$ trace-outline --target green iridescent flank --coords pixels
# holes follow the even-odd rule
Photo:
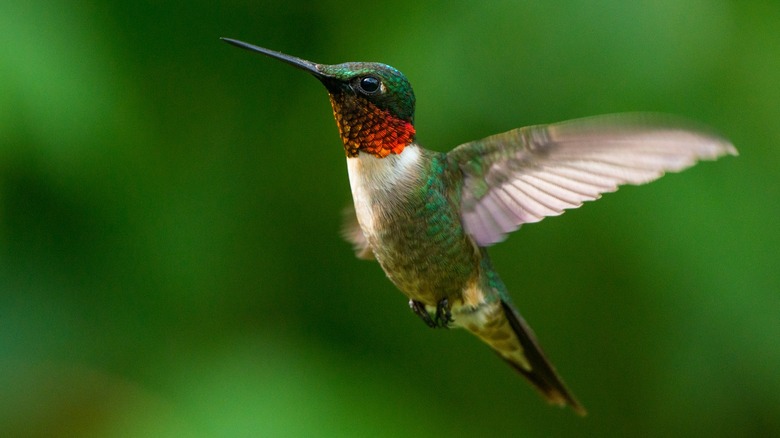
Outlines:
[[[382,245],[372,245],[376,257],[392,281],[412,299],[434,306],[445,297],[455,300],[462,295],[463,285],[478,278],[479,257],[462,227],[458,207],[461,188],[460,169],[453,165],[444,154],[427,151],[423,151],[421,160],[427,170],[415,176],[414,190],[402,195],[403,208],[383,209],[376,214],[384,220],[375,223]],[[392,207],[390,203],[376,207]]]
[[[450,261],[462,258],[464,262],[462,243],[467,239],[461,223],[460,216],[451,214],[453,207],[458,201],[461,188],[459,178],[453,178],[451,173],[457,169],[452,169],[449,162],[444,154],[438,154],[433,157],[423,190],[425,198],[426,220],[427,230],[426,235],[436,244],[447,249],[448,254],[446,258],[453,257]],[[455,263],[450,266],[454,276],[462,278],[473,274],[473,266]]]
[[[487,285],[489,289],[497,292],[497,294],[485,294],[485,303],[492,303],[499,299],[511,304],[512,300],[506,287],[497,272],[494,268],[485,248],[481,248],[480,250],[482,257],[480,261],[482,270],[485,274]]]
[[[351,80],[365,76],[373,76],[378,77],[386,88],[387,92],[372,96],[371,101],[380,108],[388,110],[397,118],[414,123],[415,98],[412,87],[406,77],[398,70],[388,65],[377,63],[351,62],[334,65],[319,65],[320,70],[351,86]]]
[[[426,183],[421,190],[426,198],[425,208],[428,214],[426,222],[427,226],[427,236],[436,240],[441,240],[446,235],[441,231],[453,229],[452,217],[440,214],[444,207],[448,205],[448,200],[441,186],[444,168],[447,163],[445,159],[438,157],[431,162],[431,171],[428,175]]]

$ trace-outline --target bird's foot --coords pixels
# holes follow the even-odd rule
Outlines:
[[[421,302],[409,299],[409,305],[412,311],[425,322],[428,326],[432,328],[436,328],[436,324],[427,311],[425,305]]]
[[[449,305],[448,300],[445,298],[437,302],[436,311],[432,318],[431,315],[427,310],[425,304],[421,302],[413,300],[409,300],[409,305],[413,312],[425,322],[430,328],[448,328],[450,322],[452,322],[452,316]]]
[[[434,319],[434,321],[438,327],[445,328],[449,328],[449,323],[453,321],[451,312],[449,304],[447,298],[444,298],[437,303],[436,313]]]

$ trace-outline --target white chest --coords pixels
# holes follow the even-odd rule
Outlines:
[[[421,154],[419,147],[413,144],[406,147],[401,154],[380,158],[375,157],[369,154],[361,154],[356,157],[347,158],[348,173],[354,203],[358,221],[367,237],[373,235],[376,228],[378,217],[382,217],[384,209],[403,207],[396,205],[413,187],[422,171]]]

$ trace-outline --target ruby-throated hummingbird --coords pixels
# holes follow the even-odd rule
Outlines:
[[[737,155],[737,151],[727,140],[678,120],[647,114],[601,116],[555,124],[524,127],[461,145],[446,154],[425,149],[416,142],[414,121],[415,99],[410,83],[400,71],[381,63],[353,62],[334,65],[319,64],[225,37],[223,41],[282,61],[315,76],[327,89],[344,148],[354,204],[343,233],[361,258],[375,258],[393,283],[408,297],[411,309],[431,327],[464,327],[485,342],[515,369],[525,376],[550,403],[567,406],[584,416],[585,409],[568,390],[541,349],[533,332],[512,304],[507,289],[492,266],[486,249],[525,223],[536,222],[600,197],[601,193],[615,191],[620,184],[642,184],[657,179],[666,172],[681,171],[701,159],[712,160],[726,154]]]

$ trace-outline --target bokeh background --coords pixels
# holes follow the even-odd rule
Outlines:
[[[3,0],[0,9],[0,435],[114,437],[181,436],[780,436],[780,177],[780,2],[719,0],[492,2],[411,1],[95,2]],[[707,162],[644,187],[626,187],[580,209],[524,228],[492,251],[497,267],[557,368],[591,414],[585,418],[546,405],[522,379],[466,332],[426,329],[375,263],[357,260],[338,234],[342,207],[351,202],[344,157],[325,92],[317,81],[287,66],[219,42],[218,36],[234,37],[319,62],[382,61],[405,71],[416,89],[418,140],[436,151],[520,126],[612,112],[647,110],[677,114],[710,125],[734,142],[742,156]]]

